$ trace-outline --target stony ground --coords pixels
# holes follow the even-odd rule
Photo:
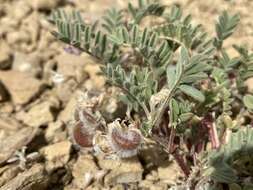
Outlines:
[[[78,56],[69,54],[64,51],[64,45],[54,39],[50,32],[52,27],[47,21],[47,17],[52,9],[63,7],[67,9],[77,8],[83,11],[85,19],[92,20],[99,18],[107,8],[112,6],[122,7],[126,6],[124,0],[12,0],[0,0],[0,128],[0,190],[59,189],[71,190],[90,189],[139,189],[164,190],[178,181],[182,175],[177,165],[161,152],[157,146],[151,143],[142,150],[138,156],[130,160],[109,160],[99,156],[94,156],[78,152],[73,148],[68,130],[68,124],[72,117],[80,91],[80,85],[78,88],[78,81],[83,81],[82,90],[105,90],[105,79],[98,75],[99,67],[92,58],[85,54]],[[246,43],[252,50],[253,46],[253,19],[253,0],[234,0],[229,1],[221,0],[167,0],[166,4],[178,3],[184,7],[185,13],[191,13],[198,24],[202,23],[211,34],[215,31],[213,25],[220,11],[227,9],[232,12],[240,12],[242,22],[232,39],[225,45],[230,46],[233,42]],[[56,85],[52,81],[52,70],[65,75],[66,81],[62,84]],[[108,102],[114,102],[113,95]],[[231,47],[230,54],[235,54]]]

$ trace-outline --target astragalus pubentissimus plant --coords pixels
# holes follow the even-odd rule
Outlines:
[[[122,94],[120,98],[127,106],[126,122],[116,121],[109,125],[109,129],[102,127],[109,135],[112,146],[125,157],[134,155],[138,146],[142,141],[141,136],[154,140],[173,156],[186,176],[187,183],[186,187],[193,189],[222,189],[228,187],[236,189],[245,189],[252,183],[252,146],[251,111],[253,107],[253,96],[247,93],[244,81],[253,75],[253,56],[245,47],[236,45],[234,47],[238,52],[238,57],[230,57],[223,45],[225,40],[232,35],[239,21],[239,15],[231,15],[224,11],[219,18],[215,26],[216,36],[211,38],[203,29],[201,25],[193,25],[191,15],[183,16],[181,9],[177,6],[167,7],[154,1],[139,0],[137,8],[130,3],[127,10],[120,10],[112,9],[106,12],[104,17],[92,24],[86,24],[83,20],[80,13],[75,11],[69,14],[62,10],[58,10],[53,13],[51,20],[57,26],[57,31],[52,33],[60,40],[91,55],[101,64],[101,68],[109,83],[121,89]],[[92,129],[84,130],[87,125],[94,126],[97,121],[90,113],[84,110],[77,114],[78,127],[76,137],[82,143],[91,144],[92,139],[86,142],[85,136],[95,133]],[[241,170],[247,163],[251,169],[247,171]]]

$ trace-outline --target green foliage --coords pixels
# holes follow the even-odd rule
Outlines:
[[[219,17],[218,21],[215,26],[216,32],[217,37],[216,37],[214,42],[215,46],[219,49],[221,49],[223,42],[226,39],[233,34],[234,31],[240,20],[240,16],[238,14],[232,15],[230,16],[227,11],[224,11]]]
[[[108,10],[103,18],[104,22],[103,21],[102,27],[106,30],[107,30],[108,33],[113,33],[117,27],[122,26],[124,25],[123,16],[123,11],[119,11],[114,8],[113,8],[109,10]]]
[[[239,15],[230,15],[224,10],[215,26],[216,30],[216,37],[210,37],[204,30],[202,26],[193,24],[191,15],[185,16],[179,6],[172,6],[170,10],[165,6],[156,1],[139,0],[137,6],[130,2],[126,11],[113,9],[107,11],[100,21],[90,24],[84,22],[79,11],[68,14],[63,10],[56,10],[51,17],[51,21],[56,25],[56,31],[52,32],[58,39],[79,49],[97,59],[105,76],[110,84],[121,89],[120,100],[128,106],[127,119],[137,119],[141,124],[140,129],[144,135],[154,139],[163,146],[167,152],[171,152],[170,148],[176,146],[176,150],[184,150],[187,157],[192,156],[190,168],[193,164],[199,144],[203,144],[202,151],[207,152],[207,143],[215,138],[209,134],[216,132],[215,140],[221,140],[227,128],[236,130],[233,126],[238,126],[242,123],[236,120],[242,116],[247,115],[244,125],[249,125],[253,106],[253,96],[246,93],[244,81],[248,78],[253,76],[253,53],[249,52],[246,47],[234,45],[235,50],[240,54],[236,57],[231,57],[223,47],[224,40],[231,36],[239,22]],[[234,168],[239,164],[237,157],[248,159],[244,153],[252,153],[253,131],[247,128],[247,131],[241,129],[232,135],[228,143],[217,150],[213,150],[209,157],[208,165],[211,170],[211,179],[216,185],[206,184],[202,189],[220,189],[220,183],[233,183],[238,184],[238,176],[242,177],[246,174],[235,173]],[[141,21],[148,16],[155,18],[150,25]],[[224,116],[229,117],[231,121],[222,125]],[[204,121],[211,114],[211,120]],[[174,138],[181,140],[178,145]],[[187,145],[182,147],[182,141]],[[226,124],[230,122],[231,128]],[[185,151],[185,146],[190,148]]]
[[[235,45],[233,46],[235,49],[240,55],[240,57],[238,59],[240,66],[238,70],[239,70],[239,74],[241,77],[241,79],[242,81],[248,78],[253,76],[253,53],[250,53],[247,49],[246,47],[242,46]]]
[[[211,177],[214,181],[224,183],[240,183],[239,177],[244,176],[242,175],[247,175],[252,177],[253,165],[252,159],[253,147],[253,128],[244,128],[235,133],[232,133],[227,144],[223,145],[219,150],[215,150],[210,153],[209,158],[209,166],[212,170]]]
[[[144,105],[148,104],[149,99],[152,95],[153,94],[157,92],[157,81],[152,80],[152,73],[146,68],[143,69],[145,70],[140,70],[140,68],[136,67],[129,73],[126,73],[124,69],[119,65],[115,66],[111,65],[108,65],[108,66],[104,72],[108,78],[109,82],[113,85],[118,87],[122,89],[125,94],[122,98],[123,102],[124,102],[128,105],[130,110],[133,109],[138,112],[140,108],[139,106],[143,107]]]
[[[135,8],[132,3],[129,3],[128,5],[128,9],[133,19],[131,23],[130,21],[130,24],[140,24],[141,20],[146,16],[151,15],[161,16],[163,14],[165,7],[159,3],[155,2],[157,1],[143,0],[138,0],[138,6],[139,7]]]
[[[180,8],[176,6],[173,6],[171,10],[170,14],[168,14],[164,15],[164,17],[167,21],[168,22],[162,25],[156,26],[154,28],[155,32],[156,31],[161,35],[165,36],[169,43],[171,48],[175,49],[179,47],[181,43],[185,45],[186,47],[196,51],[200,53],[203,53],[208,55],[212,54],[213,50],[212,41],[204,31],[201,25],[196,25],[195,27],[192,23],[192,17],[189,15],[185,17],[182,17],[182,12]]]
[[[92,25],[87,25],[81,20],[81,16],[79,12],[73,12],[70,16],[63,10],[58,10],[52,14],[51,21],[56,25],[58,32],[53,32],[53,36],[54,35],[60,40],[66,43],[68,43],[86,52],[99,59],[101,59],[105,62],[112,62],[116,59],[117,53],[117,48],[108,43],[108,37],[100,31],[96,29],[97,22]]]

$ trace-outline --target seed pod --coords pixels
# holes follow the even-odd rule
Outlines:
[[[137,154],[138,149],[141,144],[142,140],[142,138],[141,134],[138,129],[132,128],[126,128],[122,127],[118,121],[116,121],[109,125],[109,132],[108,137],[111,147],[116,153],[119,157],[124,158],[131,157]]]
[[[74,117],[75,121],[79,122],[79,121],[83,123],[86,126],[91,128],[95,128],[98,127],[99,124],[96,119],[89,111],[84,109],[79,109],[81,110],[76,110],[74,114]]]
[[[76,122],[73,127],[72,132],[72,138],[75,144],[79,146],[81,148],[88,148],[92,147],[92,143],[94,135],[94,131],[84,126],[85,125],[81,122]]]

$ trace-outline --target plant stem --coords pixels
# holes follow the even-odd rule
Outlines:
[[[212,148],[215,149],[219,148],[220,146],[220,141],[218,135],[217,129],[215,123],[214,124],[212,115],[208,114],[208,115],[204,117],[202,121],[202,125],[207,128],[209,133],[209,137],[211,141]]]
[[[182,155],[179,154],[177,150],[175,150],[173,154],[172,152],[172,154],[174,157],[179,166],[182,170],[186,177],[188,177],[190,174],[190,170],[186,163],[185,162],[182,156]]]
[[[170,91],[168,95],[161,106],[157,113],[156,115],[155,113],[155,117],[152,123],[152,127],[155,127],[159,125],[161,121],[161,119],[165,111],[168,106],[170,101],[174,94],[174,93],[176,90],[181,80],[182,74],[178,77],[178,79],[177,80]]]

